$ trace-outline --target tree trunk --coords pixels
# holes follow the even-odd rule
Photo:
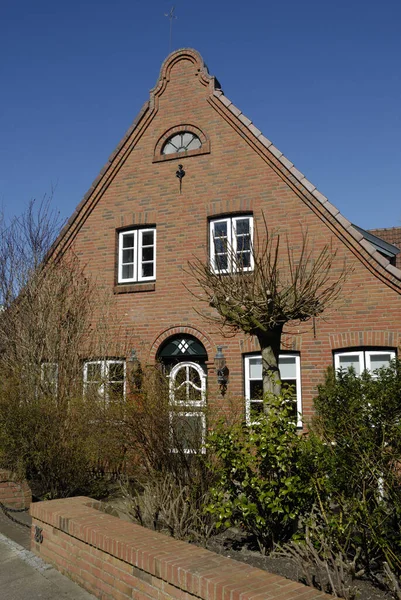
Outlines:
[[[282,325],[268,332],[262,332],[257,336],[261,348],[262,362],[263,395],[272,394],[276,396],[281,393],[281,380],[279,366],[279,356],[282,332]]]

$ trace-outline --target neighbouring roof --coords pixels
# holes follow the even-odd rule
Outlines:
[[[401,282],[401,270],[395,267],[383,254],[383,239],[379,244],[377,236],[352,224],[340,212],[293,164],[224,94],[216,78],[210,75],[201,55],[195,50],[190,48],[183,48],[170,54],[163,63],[157,83],[150,93],[150,99],[144,105],[126,134],[111,155],[103,168],[65,226],[51,249],[50,254],[70,241],[75,235],[71,232],[74,226],[79,227],[85,217],[86,209],[95,193],[113,170],[126,152],[130,151],[132,140],[141,135],[141,126],[143,121],[152,118],[152,113],[157,114],[158,104],[154,99],[162,94],[168,82],[170,72],[173,65],[183,58],[191,60],[198,65],[199,79],[203,79],[203,84],[208,86],[211,104],[218,104],[221,111],[228,110],[238,127],[244,127],[255,142],[259,142],[272,158],[279,161],[282,173],[289,179],[295,179],[301,186],[301,192],[307,200],[310,194],[320,205],[327,217],[334,217],[339,235],[344,239],[344,233],[348,233],[352,241],[352,247],[357,246],[359,255],[368,260],[382,280],[399,291]],[[369,239],[370,234],[374,237]]]
[[[365,230],[354,224],[353,223],[353,227],[362,234],[364,238],[372,244],[378,251],[387,256],[394,258],[400,253],[400,248],[390,243],[375,233],[381,231],[379,230],[373,230],[369,231]],[[401,228],[400,230],[400,241],[401,239]]]

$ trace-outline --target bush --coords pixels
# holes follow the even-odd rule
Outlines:
[[[212,500],[209,504],[207,510],[218,518],[220,526],[238,525],[246,532],[254,536],[262,552],[272,548],[275,543],[287,540],[292,536],[299,516],[311,506],[312,502],[313,487],[308,467],[307,446],[303,437],[298,435],[292,411],[293,397],[292,390],[284,388],[280,396],[269,396],[264,399],[268,409],[267,414],[258,415],[257,420],[252,426],[241,424],[226,428],[221,428],[212,433],[209,440],[209,448],[217,455],[217,461],[212,466],[218,481],[212,491]]]
[[[332,370],[328,372],[325,384],[320,387],[315,403],[316,416],[309,442],[315,463],[317,499],[320,503],[325,534],[334,546],[346,556],[358,556],[359,567],[374,578],[386,562],[396,574],[401,575],[401,373],[399,361],[373,374],[366,372],[358,378],[353,371],[341,372],[336,376]]]

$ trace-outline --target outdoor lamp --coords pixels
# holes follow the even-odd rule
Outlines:
[[[226,359],[224,355],[222,350],[222,346],[217,346],[217,353],[214,359],[214,363],[217,375],[217,381],[220,387],[222,395],[224,395],[226,391],[227,387],[229,371],[226,365]]]
[[[142,373],[140,362],[136,353],[136,349],[132,349],[128,361],[130,364],[130,378],[134,388],[138,389],[141,387]]]

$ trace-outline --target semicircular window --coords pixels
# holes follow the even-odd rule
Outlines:
[[[164,145],[162,150],[162,154],[170,154],[186,152],[190,150],[195,150],[201,148],[202,144],[200,139],[194,134],[190,132],[186,131],[174,135],[168,139]]]

